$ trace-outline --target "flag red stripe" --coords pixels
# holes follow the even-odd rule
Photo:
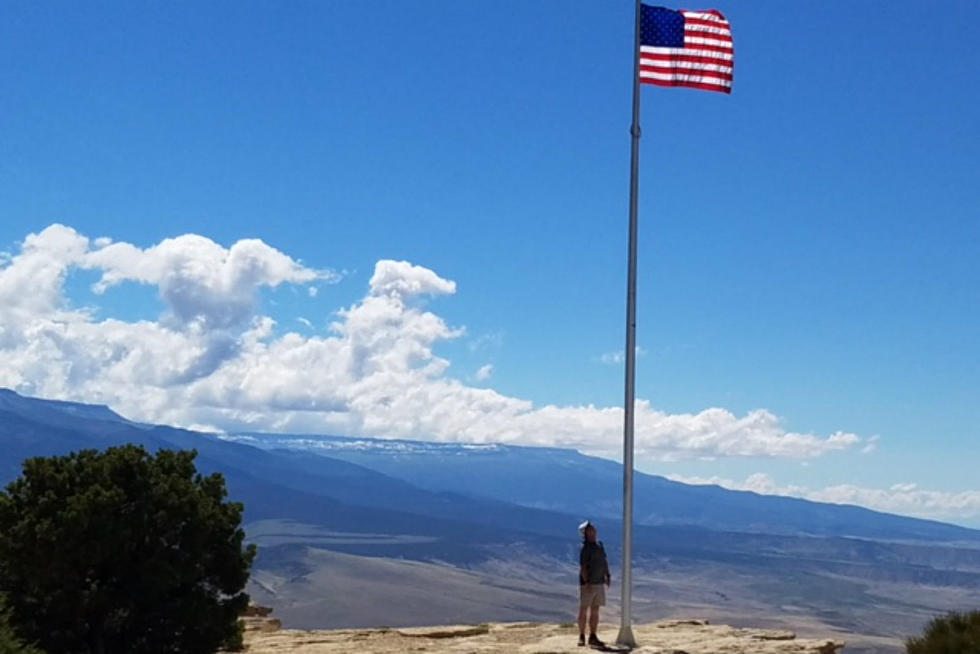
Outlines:
[[[702,30],[689,27],[685,29],[685,37],[694,37],[709,38],[729,43],[733,41],[730,33],[719,33],[714,31]]]
[[[727,21],[720,11],[716,10],[678,10],[684,15],[686,19],[694,17],[699,14],[705,14],[713,16],[720,20],[718,21],[727,23]]]
[[[665,54],[643,53],[640,57],[641,67],[646,62],[654,61],[659,62],[684,62],[689,63],[718,65],[732,67],[732,62],[729,60],[694,55],[676,54],[669,55]]]
[[[676,49],[670,49],[666,52],[660,51],[652,52],[645,49],[641,52],[640,57],[641,61],[663,57],[669,59],[675,57],[697,57],[727,65],[732,65],[734,56],[733,52],[719,53],[693,48],[678,48]]]
[[[682,75],[700,75],[714,77],[730,81],[734,78],[732,72],[725,72],[695,68],[677,68],[665,67],[643,66],[641,64],[640,71],[665,75],[675,74]]]
[[[733,53],[733,46],[724,47],[708,44],[698,43],[694,43],[685,38],[685,49],[700,50],[704,50],[728,54]]]
[[[726,79],[718,77],[710,73],[697,73],[685,72],[665,73],[663,72],[651,73],[642,72],[640,77],[641,81],[654,80],[672,82],[688,82],[730,87],[732,83],[732,79]]]
[[[730,36],[718,35],[704,32],[685,30],[685,42],[689,39],[698,39],[716,41],[720,43],[717,47],[731,47],[733,42]]]
[[[730,25],[727,21],[723,22],[714,21],[691,17],[685,17],[685,25],[692,24],[715,28],[722,29],[730,29]]]
[[[731,88],[727,86],[692,82],[677,80],[658,80],[641,78],[639,82],[643,83],[667,87],[686,87],[727,93],[731,94]]]

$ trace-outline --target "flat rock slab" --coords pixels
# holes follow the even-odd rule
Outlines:
[[[256,630],[245,632],[246,650],[258,654],[327,654],[356,652],[360,654],[398,654],[416,652],[431,654],[582,654],[595,650],[577,647],[577,630],[576,626],[532,623],[492,623],[488,624],[422,628],[325,630],[311,631],[284,630],[272,632]],[[634,634],[639,645],[633,654],[836,654],[845,644],[839,641],[816,639],[799,639],[790,631],[742,629],[721,625],[711,625],[703,620],[673,621],[634,625]],[[626,651],[613,645],[618,628],[609,626],[600,630],[599,637],[611,644],[606,651]]]
[[[277,632],[282,629],[282,625],[279,619],[267,617],[251,617],[247,616],[242,619],[246,633],[253,631],[273,632]]]
[[[460,638],[484,635],[490,633],[490,628],[489,624],[475,626],[471,625],[460,625],[444,627],[426,627],[404,628],[397,629],[396,633],[402,636],[412,638],[424,638],[437,639]]]

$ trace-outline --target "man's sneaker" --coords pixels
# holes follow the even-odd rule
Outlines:
[[[584,634],[580,634],[578,640],[578,646],[585,646],[585,642],[586,643]]]
[[[589,647],[605,648],[605,643],[600,640],[595,634],[590,634],[588,641]]]

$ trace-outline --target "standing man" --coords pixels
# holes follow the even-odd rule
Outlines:
[[[596,632],[599,620],[599,607],[605,605],[605,588],[611,584],[611,577],[603,544],[597,540],[597,529],[589,520],[579,525],[579,530],[583,537],[583,543],[580,554],[580,604],[578,616],[579,635],[578,646],[586,645],[585,632],[587,617],[590,632],[588,643],[591,647],[605,647],[604,643],[598,639]],[[586,615],[591,608],[591,615]]]

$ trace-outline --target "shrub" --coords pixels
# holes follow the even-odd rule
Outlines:
[[[927,626],[922,636],[906,639],[906,654],[980,654],[980,610],[967,613],[952,612],[944,616],[934,618]]]
[[[9,622],[9,612],[1,595],[0,598],[0,654],[41,654],[35,649],[27,646],[18,638]]]
[[[242,504],[228,502],[222,475],[201,476],[194,467],[196,452],[162,450],[153,456],[141,447],[129,445],[100,452],[91,449],[62,457],[34,458],[24,462],[22,476],[0,493],[0,591],[8,597],[11,622],[19,633],[47,651],[62,654],[156,654],[166,652],[208,654],[222,647],[240,646],[239,616],[249,599],[243,591],[255,553],[254,546],[243,547]]]

